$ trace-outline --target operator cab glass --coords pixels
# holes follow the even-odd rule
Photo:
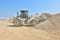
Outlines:
[[[21,10],[20,13],[21,11],[20,17],[23,18],[27,18],[28,16],[28,11],[26,10]]]

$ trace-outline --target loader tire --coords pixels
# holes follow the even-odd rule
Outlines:
[[[14,20],[13,24],[16,26],[22,25],[21,24],[21,20],[18,19],[14,19]]]
[[[32,19],[30,23],[35,26],[39,24],[39,21],[38,21],[34,19],[33,20]]]

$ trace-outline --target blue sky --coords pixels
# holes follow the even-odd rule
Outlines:
[[[35,13],[39,13],[40,14],[46,12],[53,14],[60,13],[60,0],[0,0],[0,17],[7,17],[5,18],[15,16],[17,11],[19,12],[21,9],[27,9],[29,11],[29,15],[32,15],[30,14],[34,15]]]

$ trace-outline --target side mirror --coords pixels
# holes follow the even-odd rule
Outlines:
[[[18,11],[17,13],[17,17],[19,15]]]

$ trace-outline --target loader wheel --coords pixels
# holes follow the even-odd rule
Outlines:
[[[22,25],[21,24],[21,20],[18,19],[14,19],[14,20],[13,24],[16,26]]]
[[[30,22],[30,23],[35,26],[39,24],[39,21],[34,19]]]

